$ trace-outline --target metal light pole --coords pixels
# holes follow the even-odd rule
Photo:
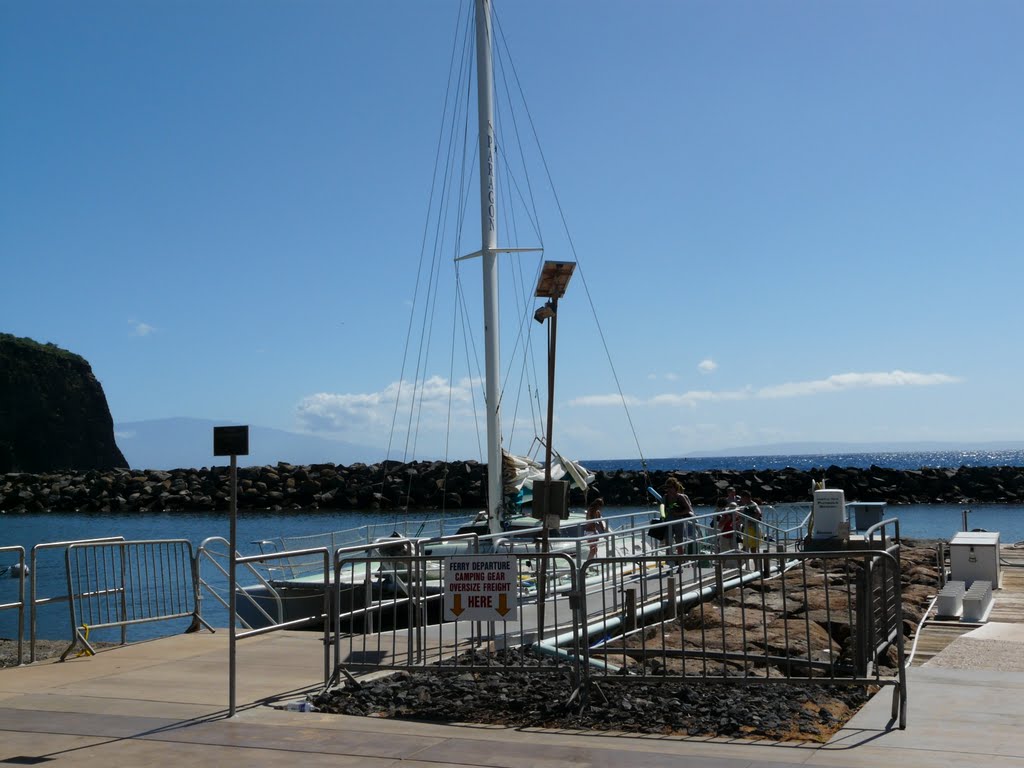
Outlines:
[[[558,300],[565,292],[575,266],[574,262],[545,261],[534,296],[549,300],[535,311],[534,319],[541,324],[548,319],[548,382],[547,417],[545,447],[545,474],[542,495],[543,513],[541,547],[542,553],[546,556],[550,550],[550,532],[553,502],[551,475],[554,395],[557,330],[557,314]],[[537,611],[539,640],[544,640],[545,607],[547,587],[548,558],[543,556],[538,580],[538,596]],[[534,505],[538,503],[538,494],[534,493]],[[563,512],[560,505],[557,513]]]
[[[230,484],[229,531],[229,599],[228,607],[229,633],[228,673],[229,671],[228,716],[233,718],[236,713],[236,600],[237,582],[236,578],[237,554],[237,455],[248,455],[248,426],[231,426],[229,427],[214,427],[214,456],[230,456]]]

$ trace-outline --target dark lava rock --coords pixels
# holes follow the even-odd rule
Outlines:
[[[606,680],[591,686],[588,706],[581,706],[578,699],[570,700],[574,689],[568,668],[526,649],[472,657],[473,665],[494,664],[490,670],[461,670],[449,664],[418,672],[403,672],[356,686],[347,684],[310,699],[321,712],[432,721],[498,724],[513,727],[532,727],[706,736],[733,736],[826,741],[869,697],[864,689],[847,686],[777,684],[748,686],[672,678],[657,682]]]

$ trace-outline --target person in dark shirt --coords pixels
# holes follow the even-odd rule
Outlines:
[[[683,522],[694,517],[692,505],[689,499],[684,493],[682,483],[675,477],[669,477],[663,488],[663,500],[665,511],[665,518],[669,523],[669,529],[668,542],[669,546],[676,545],[676,554],[685,554],[683,545],[688,539],[692,541],[692,523]]]

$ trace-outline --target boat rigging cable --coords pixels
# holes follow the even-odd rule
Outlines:
[[[477,426],[477,449],[483,459],[476,388],[481,380],[479,356],[461,276],[459,251],[470,196],[471,175],[477,164],[476,154],[469,151],[472,78],[470,74],[475,42],[472,35],[473,12],[460,8],[452,44],[443,110],[439,129],[415,283],[384,465],[383,486],[400,424],[399,411],[408,406],[402,462],[415,461],[419,433],[425,422],[424,407],[437,392],[428,376],[432,329],[440,301],[442,254],[452,247],[455,251],[455,288],[448,368],[444,461],[448,463],[456,409],[456,337],[461,328],[467,370],[475,371],[463,396]],[[527,168],[526,154],[512,101],[521,102],[536,151],[553,199],[570,252],[577,265],[591,311],[645,476],[649,473],[629,408],[557,191],[500,21],[495,13],[493,17],[498,46],[497,67],[506,102],[498,98],[493,122],[507,124],[511,133],[507,148],[515,151],[508,155],[505,141],[494,140],[495,158],[505,169],[497,178],[502,220],[507,223],[512,242],[519,242],[516,208],[522,207],[529,225],[542,246],[537,201]],[[520,258],[510,260],[518,322],[517,334],[497,398],[500,404],[512,380],[513,360],[522,355],[508,429],[508,446],[512,445],[524,391],[535,435],[543,434],[543,416],[531,328],[530,296]],[[417,319],[420,327],[415,365],[410,358]],[[528,453],[543,445],[543,439],[534,437]],[[534,283],[542,267],[538,260]],[[405,479],[411,492],[412,477]],[[521,167],[524,179],[516,177]],[[407,380],[409,367],[415,370]]]
[[[406,373],[418,304],[426,270],[428,275],[423,303],[423,321],[420,327],[420,342],[410,400],[409,420],[406,429],[402,461],[407,462],[415,453],[415,444],[413,422],[417,399],[422,403],[423,391],[421,372],[426,366],[424,337],[429,325],[427,319],[432,316],[432,308],[436,299],[436,286],[439,269],[439,250],[438,239],[441,229],[438,225],[433,228],[434,235],[430,261],[427,270],[427,246],[431,231],[431,222],[435,199],[448,200],[450,157],[453,150],[454,132],[449,132],[447,154],[444,162],[446,172],[438,190],[438,170],[442,163],[442,150],[445,145],[446,120],[453,97],[452,83],[461,81],[462,77],[453,78],[457,60],[461,69],[466,68],[467,35],[463,35],[463,55],[458,56],[459,33],[453,37],[445,96],[437,140],[426,215],[424,221],[421,245],[398,382],[396,388],[391,424],[381,478],[382,490],[387,476],[387,465],[393,449],[403,391],[406,387]],[[438,205],[438,220],[444,219],[444,202]],[[407,492],[410,496],[412,477],[406,479]],[[455,90],[455,104],[461,99],[461,94]],[[457,17],[456,29],[462,16],[461,9]],[[444,454],[447,461],[448,445]],[[442,498],[447,495],[442,487]]]
[[[577,266],[606,357],[609,363],[619,396],[622,403],[645,474],[647,474],[647,465],[618,375],[589,289],[582,263],[576,250],[552,176],[537,133],[536,127],[522,91],[522,87],[514,63],[509,58],[513,78],[521,97],[525,111],[551,191],[572,254]],[[493,16],[496,29],[506,51],[508,47],[499,16],[495,12]]]

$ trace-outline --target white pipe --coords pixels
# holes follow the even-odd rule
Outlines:
[[[568,631],[554,638],[539,642],[534,646],[539,652],[559,658],[571,659],[576,655],[557,647],[576,638],[574,631]],[[717,591],[717,585],[711,584],[701,589],[689,591],[680,595],[675,604],[680,607],[687,607],[689,603],[696,604],[714,596]],[[587,623],[585,633],[588,640],[591,635],[610,629],[614,629],[624,621],[620,615],[605,619],[594,625]],[[723,592],[760,578],[761,574],[758,570],[723,582]],[[641,606],[638,617],[642,617],[663,610],[663,604],[658,601]],[[604,662],[590,659],[591,665],[606,668],[616,672],[619,668]]]

